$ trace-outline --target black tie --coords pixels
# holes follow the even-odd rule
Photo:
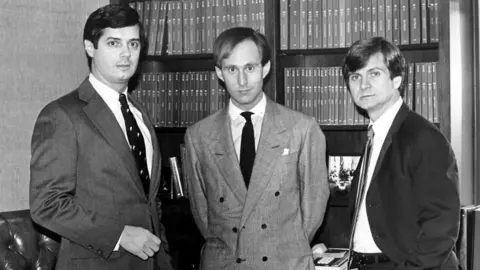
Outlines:
[[[130,109],[127,102],[125,94],[120,94],[119,100],[121,105],[121,109],[125,122],[127,133],[128,140],[131,147],[131,150],[135,159],[140,178],[145,192],[148,196],[150,178],[149,180],[149,173],[147,164],[144,138]]]
[[[373,142],[374,133],[371,124],[368,129],[367,137],[368,137],[363,156],[360,170],[360,174],[358,179],[358,183],[356,197],[356,201],[353,221],[352,228],[350,236],[350,240],[349,249],[352,250],[353,246],[353,240],[358,218],[360,207],[364,196],[366,192],[365,190],[367,179],[367,175]]]
[[[242,133],[240,155],[240,166],[247,189],[249,184],[252,171],[254,163],[255,155],[255,143],[254,130],[253,125],[251,119],[252,112],[242,112],[241,115],[245,118],[246,122],[243,128]]]

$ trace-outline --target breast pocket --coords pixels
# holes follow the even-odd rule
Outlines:
[[[279,159],[277,166],[281,171],[280,180],[281,178],[281,185],[283,189],[289,189],[298,188],[297,182],[298,174],[298,152],[294,152],[287,155],[282,155]]]

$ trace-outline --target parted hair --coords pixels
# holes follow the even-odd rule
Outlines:
[[[247,27],[233,27],[222,32],[216,39],[214,43],[213,50],[213,57],[215,65],[219,68],[221,68],[222,62],[225,59],[229,57],[233,49],[240,43],[246,40],[250,40],[254,42],[257,46],[259,50],[262,57],[261,63],[263,67],[270,60],[271,56],[271,49],[265,36],[259,32],[251,28]]]
[[[105,28],[122,28],[136,25],[139,27],[140,41],[143,54],[146,48],[146,39],[143,26],[139,19],[139,16],[136,10],[125,4],[111,4],[99,8],[90,14],[85,24],[83,35],[83,40],[88,40],[92,42],[95,49],[98,48],[98,42],[103,33]],[[87,55],[89,69],[91,66],[91,57]]]
[[[344,59],[342,67],[342,71],[344,79],[348,87],[348,81],[350,73],[354,72],[366,66],[370,58],[377,53],[381,53],[384,58],[384,62],[388,69],[390,74],[390,79],[401,75],[402,79],[402,82],[398,89],[399,93],[403,98],[405,82],[404,84],[406,65],[406,61],[402,53],[399,48],[382,37],[372,37],[372,38],[356,41],[349,49]]]

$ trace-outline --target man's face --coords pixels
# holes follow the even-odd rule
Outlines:
[[[366,110],[370,117],[374,121],[380,117],[386,109],[395,103],[400,95],[398,89],[402,81],[402,77],[398,76],[391,79],[389,70],[384,61],[384,56],[380,53],[371,56],[366,65],[366,66],[349,74],[348,82],[352,98],[356,105],[365,110]]]
[[[270,61],[263,67],[261,63],[261,55],[259,49],[253,41],[249,40],[245,40],[234,47],[229,57],[224,59],[222,62],[222,68],[215,67],[217,75],[225,84],[227,90],[231,97],[233,103],[239,108],[246,111],[254,107],[262,99],[263,79],[267,76],[270,69]]]
[[[124,90],[129,80],[135,73],[138,63],[140,55],[141,47],[139,29],[138,25],[121,28],[104,28],[103,35],[99,38],[97,49],[94,48],[93,43],[87,40],[84,41],[85,49],[87,53],[92,59],[91,72],[96,78],[112,88],[120,92]]]

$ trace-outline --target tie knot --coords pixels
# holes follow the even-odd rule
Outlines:
[[[368,128],[368,132],[367,134],[368,140],[372,140],[374,135],[374,132],[372,127],[371,124]]]
[[[126,99],[126,95],[124,94],[120,94],[119,99],[120,103],[122,107],[128,107],[128,104]]]
[[[241,112],[243,113],[239,114],[245,118],[247,122],[251,122],[251,115],[255,114],[249,111],[244,111],[246,112]]]

